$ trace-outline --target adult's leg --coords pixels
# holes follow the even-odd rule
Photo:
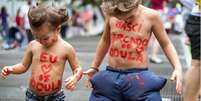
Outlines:
[[[185,77],[184,90],[184,101],[197,101],[198,95],[199,95],[200,83],[200,71],[201,69],[200,64],[200,60],[193,59],[192,61],[192,65],[188,70],[186,73]]]
[[[190,39],[191,44],[191,48],[192,58],[191,67],[189,69],[186,74],[184,86],[184,101],[197,101],[196,99],[198,98],[200,86],[200,68],[201,70],[200,63],[200,17],[195,16],[191,15],[190,15],[187,21],[185,28],[185,30]]]

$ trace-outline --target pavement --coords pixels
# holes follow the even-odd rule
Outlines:
[[[26,89],[28,86],[28,80],[30,76],[30,69],[29,71],[23,74],[19,75],[12,75],[7,78],[6,80],[0,79],[0,101],[25,101],[25,93]],[[95,36],[91,37],[75,37],[67,40],[68,42],[74,46],[77,52],[77,55],[84,70],[87,70],[92,60],[95,53],[96,46],[100,38],[100,36]],[[67,101],[88,101],[88,99],[90,95],[91,89],[86,88],[84,85],[86,79],[85,75],[79,83],[76,90],[72,92],[65,90],[66,100]],[[21,59],[23,55],[24,50],[16,49],[7,51],[0,49],[0,71],[4,65],[12,65],[18,63]],[[169,35],[172,42],[176,48],[177,52],[178,52],[179,58],[182,64],[183,70],[185,71],[188,66],[187,60],[185,54],[187,54],[188,50],[186,50],[183,39],[183,35],[176,35],[172,34],[170,35]],[[161,49],[159,56],[165,61],[161,64],[156,64],[150,63],[150,70],[160,75],[168,78],[170,77],[173,70],[171,66]],[[182,96],[176,95],[175,90],[175,82],[168,80],[167,84],[161,92],[162,98],[163,96],[163,101],[182,101]],[[72,73],[67,62],[63,78],[66,78],[72,74]],[[100,69],[104,69],[104,68],[107,64],[107,58],[105,58],[102,64]],[[149,52],[150,54],[150,49]]]

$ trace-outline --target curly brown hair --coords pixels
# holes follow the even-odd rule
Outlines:
[[[51,25],[47,27],[50,27],[54,30],[64,23],[68,21],[69,17],[67,14],[67,12],[65,8],[59,8],[59,9],[54,7],[48,6],[35,6],[37,7],[32,7],[29,9],[28,16],[31,28],[34,29],[40,28],[43,24]]]
[[[141,2],[143,0],[102,0],[102,4],[101,7],[104,13],[111,15],[120,15],[128,13],[133,9],[137,8]]]

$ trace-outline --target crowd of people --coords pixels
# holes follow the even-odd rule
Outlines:
[[[76,36],[88,36],[100,34],[103,30],[103,17],[102,13],[98,7],[97,5],[87,4],[83,5],[84,1],[74,0],[68,3],[64,3],[68,8],[69,14],[71,17],[69,23],[63,24],[62,27],[61,34],[62,38],[70,38]],[[1,24],[0,27],[0,39],[4,41],[2,45],[3,49],[12,49],[18,47],[23,47],[29,42],[34,39],[33,38],[31,34],[30,28],[27,16],[27,14],[29,7],[34,6],[32,2],[32,0],[27,0],[27,4],[17,9],[16,15],[15,17],[11,17],[7,10],[6,6],[2,6],[1,8],[0,19]],[[182,33],[184,24],[184,20],[182,20],[184,17],[186,13],[186,9],[182,6],[180,2],[176,0],[167,0],[167,2],[163,2],[165,0],[161,0],[162,2],[158,2],[157,0],[144,0],[143,4],[148,7],[155,9],[158,9],[161,13],[161,19],[163,20],[166,30],[170,33],[174,33],[178,34]],[[153,55],[152,62],[158,63],[162,63],[162,60],[156,56],[158,52],[157,43],[153,51]],[[15,26],[13,26],[9,25],[9,21],[8,20],[12,19],[16,19],[11,21],[15,21]]]
[[[67,6],[68,10],[68,15],[70,15],[71,16],[68,23],[63,24],[61,28],[62,28],[60,33],[63,39],[64,38],[65,39],[70,38],[76,36],[87,36],[96,35],[101,33],[103,29],[103,24],[99,23],[98,25],[98,22],[103,22],[103,18],[100,11],[97,6],[96,6],[89,4],[83,6],[84,2],[75,0],[67,4],[68,3],[62,2],[53,2],[56,4],[60,6]],[[0,33],[1,47],[4,49],[12,49],[18,47],[25,47],[30,41],[34,39],[31,33],[30,27],[27,15],[28,11],[30,7],[35,6],[35,2],[33,3],[34,0],[27,0],[27,3],[17,9],[16,16],[11,16],[8,12],[6,6],[2,6],[1,8],[0,17]],[[12,25],[10,24],[10,20],[16,24]],[[94,30],[94,27],[96,27],[96,30]],[[46,3],[50,3],[52,2],[48,2]],[[3,39],[3,44],[2,42]]]

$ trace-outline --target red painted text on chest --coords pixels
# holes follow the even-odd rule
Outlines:
[[[40,55],[40,62],[45,62],[56,63],[58,61],[58,57],[56,55],[45,53],[47,52],[42,52]]]
[[[116,28],[121,29],[128,32],[140,32],[142,27],[142,24],[140,23],[136,23],[126,22],[119,20],[117,22],[116,20],[115,26]]]

